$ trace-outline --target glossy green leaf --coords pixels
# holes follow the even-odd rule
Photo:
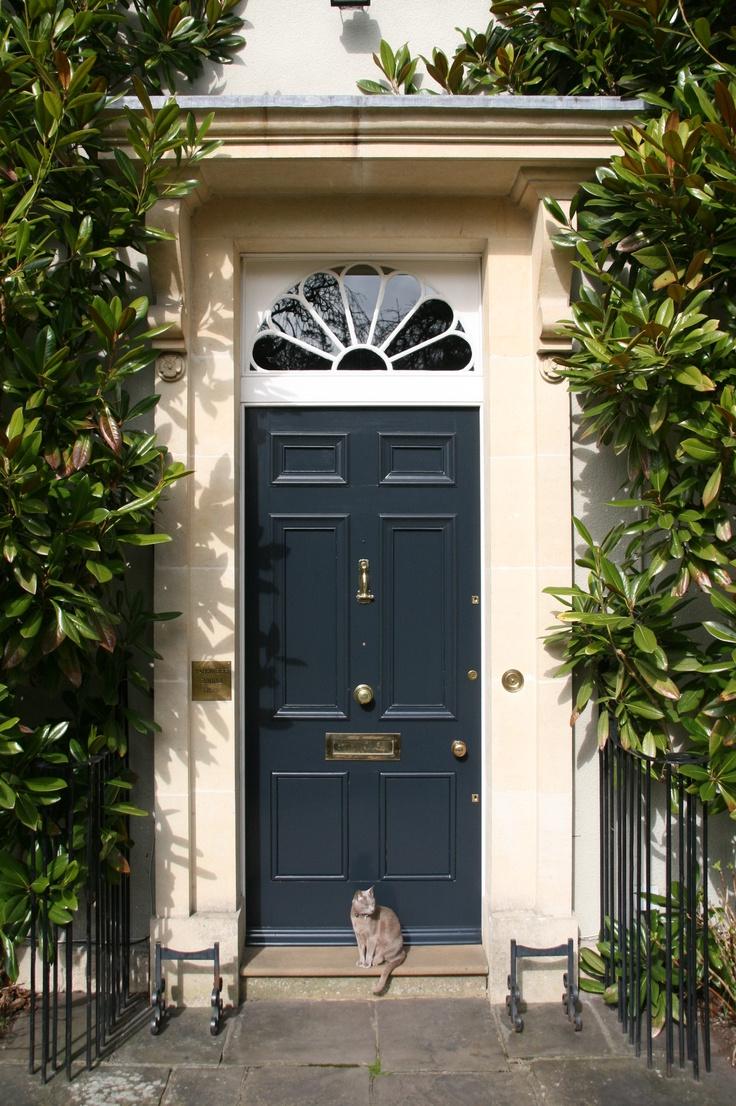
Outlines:
[[[642,659],[637,659],[636,664],[636,669],[650,687],[659,694],[665,698],[676,702],[680,697],[680,691],[676,684],[667,676],[662,672],[647,664]]]
[[[22,567],[14,564],[13,573],[19,585],[27,592],[32,595],[36,595],[37,585],[37,577],[36,573]]]
[[[29,791],[39,793],[47,793],[62,790],[67,786],[64,779],[57,777],[30,777],[25,779],[24,784]]]
[[[16,791],[9,785],[4,777],[0,775],[0,807],[9,810],[14,808],[16,800]]]
[[[147,546],[169,542],[172,539],[170,535],[162,533],[141,533],[139,534],[121,534],[119,540],[124,544],[128,544],[138,546]]]
[[[650,654],[654,652],[658,644],[656,636],[649,628],[638,623],[634,628],[633,635],[633,639],[638,648],[644,652]]]
[[[107,805],[106,809],[113,812],[136,817],[149,817],[149,812],[127,802],[120,802]]]
[[[48,917],[50,921],[57,925],[63,926],[69,924],[73,919],[73,913],[69,910],[62,907],[53,902],[48,909]]]
[[[546,196],[543,201],[545,208],[557,222],[563,225],[567,225],[568,220],[558,201],[552,197]]]
[[[707,508],[718,499],[722,480],[723,472],[722,464],[719,463],[714,470],[707,482],[703,491],[703,505]]]
[[[584,947],[580,949],[580,962],[582,969],[600,976],[604,976],[606,969],[606,965],[602,957],[592,949]]]
[[[715,639],[727,643],[736,645],[736,630],[722,623],[715,621],[703,621],[703,628]]]
[[[102,562],[88,559],[85,563],[87,569],[100,583],[106,583],[113,579],[113,572]]]

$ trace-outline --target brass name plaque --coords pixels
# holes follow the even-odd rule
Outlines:
[[[369,734],[325,733],[325,760],[375,761],[400,761],[401,735],[397,733]]]
[[[230,661],[221,661],[209,660],[207,661],[191,661],[191,669],[192,701],[229,701],[232,697],[232,667]]]

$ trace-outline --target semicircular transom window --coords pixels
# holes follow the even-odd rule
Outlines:
[[[254,372],[313,371],[398,371],[473,372],[473,352],[467,336],[451,304],[415,276],[383,266],[362,263],[315,271],[290,288],[271,305],[258,329],[251,349],[250,368]]]

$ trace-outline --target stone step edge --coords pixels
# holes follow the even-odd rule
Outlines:
[[[266,949],[250,949],[240,970],[241,978],[321,978],[325,979],[360,978],[380,975],[383,967],[359,968],[355,962],[355,950],[350,950],[350,960],[346,958],[344,948],[330,950],[329,962],[315,963],[314,949],[277,948],[273,947]],[[488,966],[481,946],[459,946],[463,951],[459,956],[452,946],[424,947],[408,951],[407,959],[393,971],[396,977],[488,977]],[[325,959],[326,950],[320,949],[320,959]],[[475,951],[468,955],[470,947]]]

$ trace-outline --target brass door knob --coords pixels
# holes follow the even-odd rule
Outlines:
[[[353,691],[353,697],[356,702],[365,707],[374,701],[374,693],[370,685],[364,684],[358,684]]]
[[[467,743],[461,740],[454,740],[451,745],[451,750],[454,757],[458,759],[466,758],[468,750]]]

